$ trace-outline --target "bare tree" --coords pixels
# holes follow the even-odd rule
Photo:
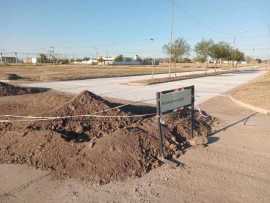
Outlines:
[[[173,43],[169,43],[163,46],[163,50],[167,53],[174,62],[178,62],[181,61],[184,55],[188,55],[190,51],[190,45],[182,38],[177,38]]]

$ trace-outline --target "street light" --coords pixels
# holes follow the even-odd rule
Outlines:
[[[170,58],[169,73],[169,77],[171,78],[172,61],[173,55],[172,46],[174,38],[174,31],[175,15],[175,0],[171,0],[172,5],[171,18],[171,54]]]

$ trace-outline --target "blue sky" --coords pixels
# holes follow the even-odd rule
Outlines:
[[[0,50],[26,52],[46,52],[50,46],[54,46],[56,52],[83,56],[99,54],[115,55],[121,53],[132,56],[137,53],[146,56],[160,56],[164,54],[161,47],[170,40],[171,4],[170,0],[91,0],[42,0],[16,0],[10,1],[0,0],[0,16],[1,20],[0,39]],[[270,0],[176,0],[175,12],[175,36],[184,38],[193,46],[198,40],[211,38],[217,41],[225,41],[233,43],[235,37],[236,46],[250,55],[258,57],[270,57]],[[150,42],[149,38],[155,38],[154,42]]]

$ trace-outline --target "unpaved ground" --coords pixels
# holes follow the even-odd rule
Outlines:
[[[246,202],[270,202],[270,147],[270,129],[269,127],[270,117],[253,113],[245,109],[239,107],[226,98],[222,97],[218,97],[207,102],[202,107],[216,116],[220,119],[220,129],[227,126],[226,131],[221,131],[209,138],[210,145],[207,148],[197,147],[190,150],[179,158],[185,164],[184,168],[173,169],[166,165],[156,169],[141,178],[130,179],[122,182],[112,183],[103,186],[99,186],[81,182],[73,179],[61,181],[53,179],[49,172],[35,170],[26,166],[10,165],[4,164],[0,165],[0,200],[3,202]]]
[[[267,72],[269,73],[267,73],[261,77],[258,78],[251,83],[242,86],[236,89],[232,92],[232,94],[235,98],[240,100],[251,105],[270,110],[270,71]]]
[[[19,83],[29,81],[50,81],[73,80],[86,79],[110,77],[131,76],[138,75],[151,75],[153,68],[152,66],[104,66],[82,65],[76,65],[72,64],[68,65],[17,65],[0,65],[0,80],[6,80],[10,78],[10,74],[17,74],[17,77],[13,77],[13,79],[18,79],[12,82]],[[177,64],[176,68],[173,68],[172,72],[178,72],[176,73],[203,70],[206,68],[206,64],[192,63],[184,63],[180,64]],[[154,74],[168,73],[169,64],[162,64],[164,65],[154,66]],[[231,65],[222,64],[222,68],[231,68]],[[250,64],[244,66],[257,66],[257,64]],[[210,65],[208,69],[213,69],[214,65]]]
[[[26,164],[33,167],[45,170],[50,170],[55,178],[75,178],[90,182],[102,184],[106,184],[112,181],[123,180],[129,177],[141,177],[155,168],[161,166],[159,146],[159,136],[155,117],[127,117],[135,114],[131,111],[127,111],[115,108],[108,111],[114,104],[88,91],[84,91],[67,102],[55,108],[52,105],[50,111],[47,104],[41,108],[42,103],[36,104],[40,108],[30,107],[36,110],[47,110],[33,113],[42,116],[42,121],[34,121],[32,116],[28,122],[27,118],[20,118],[11,116],[23,107],[23,111],[30,108],[19,105],[23,100],[17,102],[17,97],[15,94],[8,103],[11,107],[9,111],[5,110],[6,116],[1,114],[0,127],[0,163],[19,164]],[[186,149],[189,140],[193,139],[189,130],[190,122],[187,116],[191,114],[187,111],[174,113],[174,116],[166,116],[164,119],[169,122],[163,128],[165,144],[165,148],[170,156],[178,156]],[[195,126],[195,136],[204,137],[204,139],[211,130],[212,119],[206,122],[202,120],[197,111]],[[64,95],[61,100],[61,94],[56,94],[55,101],[58,100],[63,103],[68,97]],[[7,104],[6,97],[0,97],[0,105],[0,109]],[[108,117],[81,117],[86,114],[91,114]],[[49,92],[41,95],[53,98],[53,92],[48,96]],[[43,120],[49,117],[58,117],[52,120]],[[12,88],[4,91],[12,93]],[[3,123],[3,119],[8,119],[9,122]],[[37,99],[35,94],[31,96],[35,100]],[[152,108],[152,112],[155,116],[155,109]],[[23,105],[27,106],[29,103],[21,103]],[[5,98],[2,103],[1,98]],[[125,116],[120,119],[119,116]],[[28,111],[25,115],[29,115]]]
[[[89,79],[93,78],[116,77],[124,76],[141,75],[150,75],[152,72],[152,66],[103,66],[81,65],[37,65],[39,66],[31,65],[12,65],[6,66],[2,65],[0,68],[0,80],[5,80],[9,79],[10,74],[17,74],[18,78],[14,82],[18,83],[28,81],[55,81],[68,80]],[[174,71],[179,72],[184,72],[189,71],[204,70],[205,66],[204,64],[192,64],[179,64]],[[154,66],[155,74],[166,73],[168,72],[168,65]]]

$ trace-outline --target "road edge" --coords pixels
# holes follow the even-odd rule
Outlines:
[[[234,98],[233,96],[229,95],[228,94],[228,98],[232,101],[240,106],[251,110],[262,114],[269,115],[270,115],[270,110],[259,107],[246,103]]]

